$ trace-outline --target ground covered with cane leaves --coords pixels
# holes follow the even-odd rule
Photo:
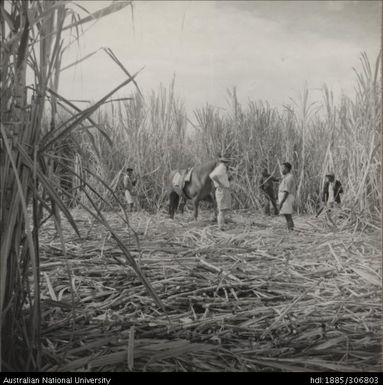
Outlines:
[[[296,231],[288,234],[282,217],[266,217],[258,213],[243,211],[233,213],[226,230],[222,232],[209,219],[210,211],[202,211],[198,221],[194,223],[190,210],[171,221],[164,212],[152,215],[142,211],[130,214],[130,224],[138,239],[116,213],[105,213],[112,227],[122,239],[163,302],[166,312],[160,310],[128,264],[125,257],[104,228],[93,222],[85,212],[77,209],[73,212],[83,238],[78,238],[67,223],[62,224],[67,256],[64,256],[53,222],[47,222],[41,232],[41,248],[42,334],[44,371],[350,371],[380,371],[382,327],[381,238],[379,228],[366,228],[363,232],[351,225],[343,225],[335,232],[330,230],[322,217],[316,219],[311,216],[295,216]]]

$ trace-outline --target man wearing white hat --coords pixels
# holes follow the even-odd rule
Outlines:
[[[219,229],[224,231],[225,215],[227,211],[231,209],[231,196],[229,179],[227,167],[229,160],[226,156],[220,156],[216,166],[209,176],[212,180],[216,189],[215,194],[217,203],[218,215],[217,220]]]

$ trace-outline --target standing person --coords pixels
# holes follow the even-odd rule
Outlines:
[[[273,182],[277,182],[280,180],[273,176],[268,173],[267,169],[262,170],[262,176],[260,180],[260,187],[263,192],[264,192],[265,198],[264,209],[264,213],[269,216],[270,216],[270,203],[271,203],[274,209],[274,215],[278,215],[279,212],[275,195],[274,186]]]
[[[212,180],[216,189],[215,193],[217,205],[218,213],[217,222],[218,220],[218,226],[220,230],[224,230],[225,218],[226,213],[231,209],[231,200],[230,185],[227,166],[228,168],[229,160],[226,156],[220,156],[216,166],[209,176]]]
[[[326,175],[326,179],[323,190],[323,194],[322,199],[326,207],[326,214],[327,218],[334,227],[337,227],[332,217],[332,210],[340,206],[341,202],[340,194],[344,192],[340,181],[335,179],[335,175],[334,172],[328,172]]]
[[[123,184],[125,191],[125,199],[130,211],[133,211],[133,199],[134,191],[133,191],[137,181],[134,176],[133,172],[133,168],[128,167],[130,168],[127,168],[123,178]]]
[[[292,218],[295,189],[295,183],[293,175],[291,173],[292,165],[288,162],[286,162],[281,165],[283,166],[282,171],[283,177],[279,186],[278,201],[279,199],[279,213],[285,216],[288,230],[293,232],[294,228],[294,223]]]

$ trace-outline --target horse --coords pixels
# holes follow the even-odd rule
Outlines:
[[[191,169],[173,170],[169,173],[168,181],[169,187],[169,215],[173,220],[181,198],[181,203],[180,208],[182,213],[187,200],[188,199],[192,200],[194,211],[194,218],[196,221],[198,217],[199,201],[204,200],[213,203],[215,214],[217,213],[214,192],[214,185],[209,175],[217,165],[218,161],[214,160],[195,166]],[[177,183],[177,177],[178,179],[178,186]]]

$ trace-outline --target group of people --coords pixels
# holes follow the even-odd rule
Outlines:
[[[292,218],[295,188],[295,184],[293,176],[291,172],[292,167],[290,163],[284,162],[282,170],[283,177],[279,184],[278,203],[275,197],[273,183],[280,180],[267,173],[267,170],[263,170],[260,186],[261,190],[265,195],[266,200],[265,209],[266,214],[270,215],[270,202],[276,215],[280,214],[285,216],[287,224],[287,229],[294,230],[294,223]],[[230,162],[229,158],[221,156],[217,165],[210,175],[210,177],[214,182],[218,214],[217,220],[219,228],[223,230],[226,212],[230,209],[231,205],[230,183],[228,173],[228,166]]]
[[[261,175],[259,188],[264,196],[264,213],[270,216],[270,204],[273,208],[275,215],[282,215],[285,217],[288,231],[294,231],[294,225],[293,216],[296,190],[295,180],[292,171],[292,165],[287,161],[282,164],[282,178],[277,178],[270,174],[267,169],[263,169]],[[215,195],[217,206],[217,220],[219,229],[224,230],[225,221],[227,212],[231,209],[231,197],[230,182],[232,178],[229,174],[229,166],[232,160],[225,156],[220,156],[215,167],[209,176],[213,183],[215,188]],[[341,201],[340,194],[344,193],[340,181],[336,180],[333,172],[327,172],[322,195],[323,206],[317,214],[317,217],[325,208],[327,217],[331,223],[335,226],[331,213],[334,208],[340,205]],[[133,211],[135,191],[134,191],[137,181],[133,168],[129,167],[123,175],[123,187],[126,202],[130,211]],[[277,198],[275,192],[274,183],[279,183]]]
[[[294,227],[293,214],[296,189],[295,180],[292,172],[292,165],[288,162],[283,162],[281,171],[283,176],[279,179],[268,173],[267,169],[263,169],[260,181],[260,189],[264,196],[264,211],[266,215],[270,215],[270,205],[272,205],[275,215],[282,215],[285,217],[288,231],[293,231]],[[210,175],[215,187],[215,191],[218,211],[218,226],[222,230],[225,222],[225,213],[231,208],[230,180],[229,182],[228,168],[230,161],[228,157],[221,156],[217,165]],[[324,207],[318,212],[317,217],[325,208],[327,217],[331,224],[336,227],[331,213],[334,208],[340,205],[341,201],[340,194],[344,193],[340,181],[336,180],[334,172],[327,172],[322,195]],[[279,182],[278,195],[276,199],[274,185],[275,182]]]
[[[292,231],[294,228],[294,223],[292,218],[293,210],[293,206],[295,198],[295,181],[291,171],[292,167],[289,162],[282,163],[282,171],[283,177],[281,180],[269,174],[266,168],[263,170],[260,182],[260,188],[264,195],[264,211],[266,215],[270,215],[270,202],[273,207],[275,216],[276,215],[280,214],[285,216],[288,230]],[[274,182],[280,182],[278,192],[278,201],[275,196]]]
[[[282,214],[285,216],[288,229],[292,231],[294,228],[294,223],[292,218],[295,190],[295,185],[294,178],[291,172],[292,165],[286,161],[283,165],[282,173],[284,176],[281,181],[268,173],[267,169],[263,169],[260,184],[260,190],[265,194],[264,205],[264,211],[266,215],[270,215],[270,204],[273,206],[275,215]],[[323,205],[316,215],[317,218],[325,208],[327,218],[332,225],[336,227],[335,223],[332,217],[332,213],[333,209],[340,206],[341,202],[340,194],[344,192],[340,181],[335,179],[335,175],[334,172],[329,172],[325,175],[326,179],[323,189],[322,196]],[[278,192],[278,205],[275,195],[274,182],[280,182]]]

